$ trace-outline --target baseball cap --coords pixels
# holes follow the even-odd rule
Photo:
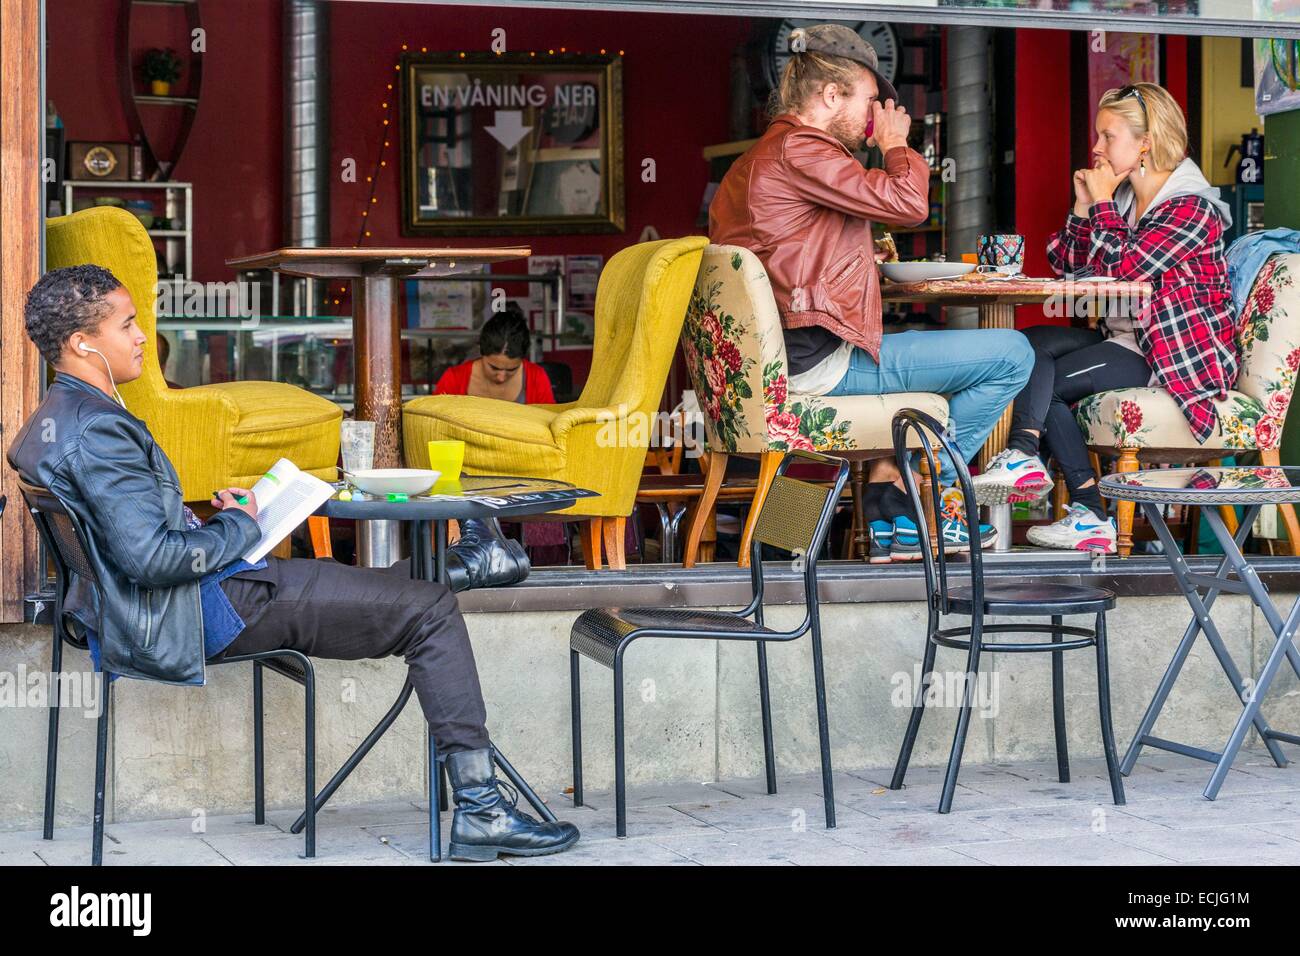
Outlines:
[[[818,52],[850,59],[868,68],[876,79],[879,89],[879,99],[882,103],[887,99],[893,99],[897,105],[900,99],[893,85],[880,73],[876,51],[853,29],[838,23],[824,23],[791,31],[790,40],[792,50],[797,44],[797,40],[802,37],[803,49],[810,52]]]

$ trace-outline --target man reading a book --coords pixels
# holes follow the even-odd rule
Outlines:
[[[410,580],[408,561],[383,570],[348,567],[332,560],[263,558],[253,565],[242,559],[261,538],[255,495],[248,489],[226,487],[211,500],[216,513],[204,523],[183,503],[177,473],[142,421],[128,410],[115,387],[142,375],[146,337],[136,322],[132,297],[110,272],[92,264],[48,272],[30,291],[24,308],[27,333],[57,373],[43,400],[11,444],[7,460],[26,482],[50,489],[81,524],[99,589],[74,576],[64,608],[69,625],[86,636],[97,668],[111,674],[193,684],[202,683],[204,659],[284,648],[320,658],[351,660],[401,655],[440,751],[445,752],[456,805],[450,848],[452,859],[494,859],[498,853],[537,855],[565,850],[579,838],[573,824],[538,822],[502,796],[494,774],[485,711],[471,645],[454,593],[441,584]]]

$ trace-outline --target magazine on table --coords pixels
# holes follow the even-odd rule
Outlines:
[[[500,494],[472,493],[457,495],[446,495],[436,494],[418,496],[424,499],[470,501],[498,509],[520,504],[550,501],[562,501],[569,502],[582,498],[599,496],[598,492],[577,488],[507,493],[503,487]],[[484,489],[490,491],[495,489]]]
[[[264,557],[334,494],[335,489],[328,483],[300,469],[287,459],[281,457],[250,490],[257,504],[257,522],[262,531],[261,539],[244,555],[244,560],[254,563]]]

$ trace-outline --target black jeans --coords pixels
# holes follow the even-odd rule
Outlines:
[[[1091,394],[1114,389],[1147,386],[1152,372],[1143,355],[1105,339],[1100,331],[1058,326],[1036,326],[1023,330],[1035,351],[1035,363],[1028,383],[1014,401],[1011,430],[1035,430],[1039,432],[1045,451],[1055,458],[1062,471],[1072,497],[1084,483],[1095,477],[1085,442],[1070,405]]]
[[[246,626],[223,654],[237,654],[291,647],[313,658],[354,660],[402,655],[409,668],[409,676],[440,752],[487,748],[486,714],[472,649],[455,594],[441,584],[410,579],[409,558],[386,569],[355,568],[329,559],[267,559],[267,569],[240,572],[220,582],[224,591]]]

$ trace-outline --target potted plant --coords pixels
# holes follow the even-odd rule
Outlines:
[[[171,48],[161,49],[155,48],[147,51],[144,56],[142,67],[144,78],[151,83],[151,93],[156,96],[169,96],[171,86],[181,75],[181,60]]]

